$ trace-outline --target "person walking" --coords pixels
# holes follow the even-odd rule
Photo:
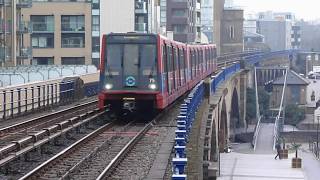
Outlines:
[[[277,151],[277,156],[276,154],[275,158],[276,160],[278,156],[280,160],[281,159],[280,154],[280,152],[281,148],[280,143],[277,143],[275,146],[275,147]]]

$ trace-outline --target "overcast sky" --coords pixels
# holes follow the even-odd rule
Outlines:
[[[274,11],[278,11],[291,12],[295,13],[296,17],[299,19],[311,20],[318,19],[320,18],[320,0],[234,0],[234,3],[236,6],[240,6],[244,8],[246,12],[255,12],[271,10]]]

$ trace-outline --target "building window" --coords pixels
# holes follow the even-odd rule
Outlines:
[[[235,37],[235,30],[233,26],[230,26],[229,29],[229,37],[230,39],[234,39]]]
[[[98,58],[92,58],[92,64],[96,66],[98,69],[100,64],[100,59]]]
[[[34,16],[33,14],[30,18],[32,23],[34,33],[35,32],[54,32],[54,16],[35,15]]]
[[[186,25],[173,25],[173,31],[176,33],[186,33],[187,31]]]
[[[100,17],[98,16],[92,16],[92,31],[100,31]]]
[[[32,65],[53,65],[54,63],[54,58],[52,57],[33,57],[32,61]]]
[[[83,57],[62,57],[61,60],[61,64],[64,65],[84,65],[85,63],[85,58]]]
[[[78,33],[73,34],[69,33],[64,33],[63,35],[62,33],[62,37],[61,46],[63,48],[84,48],[85,46],[85,34],[83,33],[78,34]]]
[[[84,32],[85,30],[85,16],[81,15],[80,16],[76,15],[67,15],[69,16],[64,15],[62,16],[61,17],[61,31],[78,32]]]
[[[182,9],[173,9],[172,14],[174,16],[183,17],[187,16],[186,10]]]
[[[92,52],[100,52],[100,38],[98,37],[93,37],[92,40]]]
[[[32,47],[35,48],[54,48],[54,34],[33,34],[31,35],[32,43]]]

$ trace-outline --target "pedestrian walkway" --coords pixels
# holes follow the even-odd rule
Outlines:
[[[260,130],[258,135],[256,148],[255,152],[258,154],[268,154],[273,153],[273,145],[274,137],[273,139],[274,133],[273,135],[274,128],[274,124],[272,123],[261,123]]]
[[[302,163],[304,171],[305,171],[306,177],[307,180],[319,180],[320,174],[320,161],[316,159],[312,152],[308,151],[308,145],[305,145],[301,148],[303,148],[303,150],[299,152],[299,156],[302,157]]]
[[[225,153],[221,154],[221,173],[219,178],[218,176],[218,180],[301,180],[305,179],[304,174],[302,169],[295,169],[291,168],[291,159],[295,154],[289,154],[289,159],[281,160],[275,160],[274,158],[275,154],[247,154],[235,152]]]

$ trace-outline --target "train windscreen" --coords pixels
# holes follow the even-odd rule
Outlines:
[[[125,38],[117,36],[115,39],[115,37],[107,39],[106,52],[105,64],[106,86],[108,85],[107,89],[117,90],[124,89],[140,89],[157,90],[157,55],[156,40],[155,42],[150,39],[149,40],[144,36],[138,36],[134,38]],[[140,39],[137,37],[142,37]]]

